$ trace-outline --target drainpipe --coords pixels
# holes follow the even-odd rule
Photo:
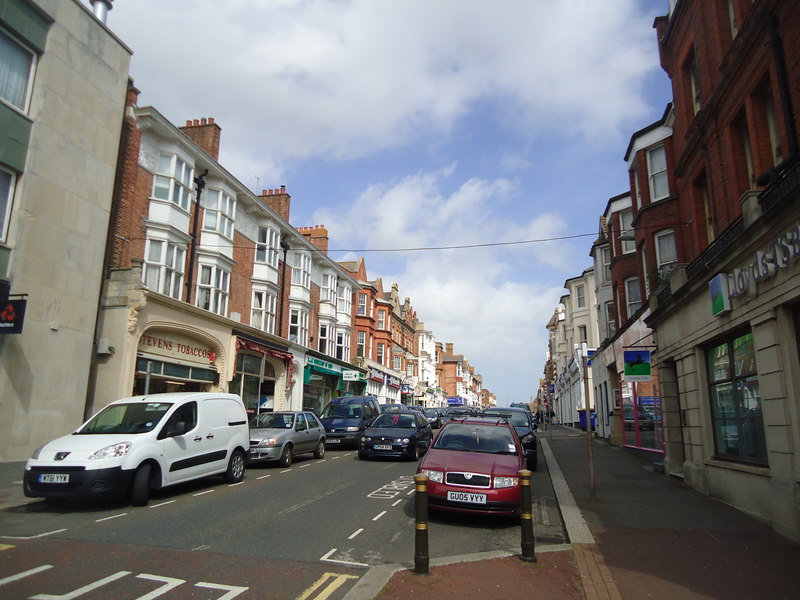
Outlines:
[[[196,205],[191,234],[192,240],[190,244],[190,257],[187,275],[186,288],[186,303],[192,304],[192,294],[194,270],[197,252],[197,243],[200,209],[200,201],[202,192],[206,184],[205,179],[208,173],[208,168],[202,174],[194,178],[194,182],[196,186]]]

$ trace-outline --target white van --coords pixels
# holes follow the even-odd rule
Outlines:
[[[246,411],[240,397],[234,394],[189,392],[155,394],[125,398],[109,404],[73,433],[50,442],[35,452],[26,464],[24,476],[24,494],[29,497],[40,497],[52,500],[73,498],[129,497],[134,506],[143,506],[148,503],[151,490],[207,476],[221,473],[228,483],[242,482],[249,443],[249,433]]]

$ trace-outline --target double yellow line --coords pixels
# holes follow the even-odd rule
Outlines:
[[[351,575],[331,573],[325,573],[299,596],[295,600],[307,600],[311,598],[315,600],[325,600],[336,590],[349,579],[358,579],[356,575]]]

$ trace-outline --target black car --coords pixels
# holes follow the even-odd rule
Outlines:
[[[533,451],[528,460],[528,468],[534,472],[538,464],[538,454],[537,439],[535,433],[535,427],[531,412],[523,408],[513,407],[504,408],[500,407],[484,409],[482,416],[490,418],[502,418],[508,420],[515,429],[524,449]]]
[[[432,430],[425,417],[417,411],[390,411],[381,413],[365,431],[359,441],[358,450],[359,459],[367,459],[377,457],[406,458],[413,460],[418,460],[431,444],[433,437]]]
[[[431,407],[431,408],[424,408],[424,414],[432,428],[439,429],[442,425],[444,420],[443,417],[444,409],[440,408]]]

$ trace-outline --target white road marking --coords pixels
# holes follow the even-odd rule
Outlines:
[[[32,536],[2,536],[3,538],[8,539],[14,539],[23,540],[34,539],[48,536],[63,532],[68,530],[66,528],[53,531]]]
[[[0,586],[17,581],[24,578],[44,571],[54,567],[51,565],[43,565],[38,567],[10,576],[0,579]]]
[[[171,501],[166,501],[158,504],[152,505],[148,508],[156,508],[160,507],[176,502],[176,500],[169,500]]]
[[[362,532],[365,530],[362,528],[359,529],[355,531],[355,532],[348,537],[348,539],[352,540]]]
[[[248,590],[250,588],[246,587],[233,586],[203,582],[198,582],[195,587],[218,590],[223,590],[229,592],[217,598],[220,600],[230,600],[235,597]]]
[[[207,494],[212,493],[216,490],[212,489],[209,489],[211,490],[208,490],[193,494],[193,496],[199,496]]]
[[[372,520],[372,521],[376,521],[386,514],[386,511],[382,511],[382,512],[375,516]]]
[[[97,523],[114,519],[124,516],[125,516],[129,513],[121,513],[119,514],[99,519],[96,519],[95,522]]]
[[[349,561],[345,561],[328,558],[332,555],[338,550],[334,548],[319,559],[322,561],[353,566],[364,567],[369,567],[369,565],[365,563],[360,563]]]
[[[261,476],[257,478],[259,480],[267,478],[271,476],[271,474],[267,474],[262,476]]]
[[[131,573],[127,571],[120,571],[112,575],[83,587],[66,594],[61,595],[41,594],[30,597],[30,600],[72,600],[86,593],[94,590],[123,577]]]
[[[166,584],[136,599],[137,600],[152,600],[160,596],[186,582],[185,580],[166,577],[148,574],[138,574],[137,578],[161,582]]]

